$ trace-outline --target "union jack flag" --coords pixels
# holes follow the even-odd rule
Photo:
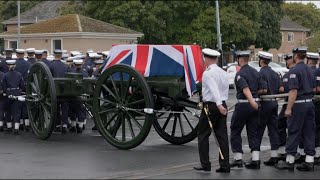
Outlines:
[[[116,45],[111,48],[108,62],[107,62],[102,71],[115,64],[119,64],[121,63],[130,65],[140,72],[144,77],[161,76],[185,76],[186,89],[190,97],[197,90],[196,83],[201,82],[202,78],[202,74],[204,70],[204,66],[202,58],[202,51],[198,45],[143,45],[132,44],[128,45]]]

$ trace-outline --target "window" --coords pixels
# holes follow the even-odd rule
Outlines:
[[[52,52],[57,49],[63,50],[62,49],[62,40],[60,39],[53,39],[52,42]]]
[[[15,49],[13,50],[17,49],[17,41],[9,41],[8,47],[11,48]]]
[[[292,32],[288,32],[288,42],[293,42],[294,40],[294,33]]]

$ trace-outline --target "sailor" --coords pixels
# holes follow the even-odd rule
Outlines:
[[[51,65],[50,69],[53,77],[56,78],[60,78],[65,77],[65,74],[68,70],[67,66],[61,61],[62,55],[62,51],[58,49],[57,48],[54,52],[54,56],[55,58]],[[58,99],[58,121],[61,121],[61,126],[62,126],[61,131],[64,135],[67,131],[68,119],[68,109],[69,107],[67,102],[63,101]],[[61,111],[61,118],[60,115],[60,109]],[[59,125],[58,123],[57,125]]]
[[[28,57],[28,61],[31,65],[32,64],[36,62],[35,56],[34,58],[35,54],[35,48],[30,48],[26,49],[26,50]]]
[[[304,150],[306,154],[305,162],[297,166],[296,170],[297,169],[301,171],[314,171],[315,140],[315,116],[314,105],[312,101],[314,84],[315,84],[315,80],[314,75],[310,67],[308,67],[304,62],[305,57],[306,59],[307,47],[300,47],[293,49],[293,60],[296,64],[292,69],[289,78],[289,94],[287,107],[284,115],[288,118],[287,122],[288,130],[288,135],[286,147],[287,156],[285,162],[283,161],[278,162],[275,167],[281,170],[286,170],[294,171],[294,165],[295,157],[299,143],[302,137],[306,137],[308,138],[303,138]]]
[[[24,56],[26,50],[22,49],[16,49],[17,60],[16,63],[15,71],[19,71],[22,76],[25,84],[26,86],[28,72],[31,66],[31,64],[27,61],[25,61]],[[20,128],[21,130],[24,129],[24,125],[28,124],[30,124],[29,122],[27,110],[27,106],[26,102],[22,102],[22,106],[20,120],[21,121],[20,124],[21,124]],[[29,125],[26,128],[26,129],[28,132],[30,128]]]
[[[228,98],[228,92],[229,88],[228,79],[227,73],[219,67],[217,65],[220,54],[218,51],[207,48],[202,50],[207,68],[203,75],[202,81],[202,85],[203,107],[208,108],[209,114],[206,114],[204,110],[202,110],[198,126],[198,146],[201,165],[200,167],[194,167],[195,170],[211,171],[211,164],[209,160],[209,137],[211,133],[211,129],[209,125],[209,121],[212,121],[213,125],[213,129],[221,150],[221,154],[219,154],[219,160],[220,168],[217,169],[216,172],[225,173],[230,173],[229,154],[229,148],[227,128],[226,124],[227,114],[227,106],[225,102]]]
[[[73,60],[76,58],[72,57],[68,57],[66,60],[66,64],[68,68],[68,72],[74,72],[76,68],[73,62]]]
[[[42,60],[43,50],[35,50],[35,56],[36,62],[41,62]]]
[[[268,166],[273,166],[277,163],[278,159],[279,138],[277,117],[278,115],[278,104],[276,99],[262,99],[261,103],[260,120],[258,126],[259,126],[258,135],[260,147],[266,127],[268,127],[268,133],[270,141],[271,147],[271,158],[263,163]],[[267,91],[263,94],[270,95],[279,94],[281,82],[279,74],[272,70],[269,64],[272,60],[273,55],[267,52],[259,51],[258,53],[259,61],[259,65],[261,68],[259,72],[262,78],[266,83]]]
[[[94,61],[97,55],[97,53],[92,52],[88,52],[87,54],[87,58],[84,62],[83,67],[88,72],[90,77],[92,76],[93,68],[95,66]]]
[[[258,71],[248,65],[250,55],[250,51],[238,51],[235,53],[238,64],[241,68],[236,74],[235,79],[235,87],[236,85],[238,103],[236,104],[234,112],[231,121],[231,147],[234,154],[234,160],[231,164],[231,167],[243,167],[242,153],[243,154],[241,133],[245,125],[247,131],[248,137],[249,147],[252,153],[252,157],[250,161],[245,163],[245,166],[250,169],[260,169],[260,161],[259,157],[260,145],[258,136],[258,132],[259,110],[260,103],[258,97],[258,90],[263,92],[266,88],[266,84],[261,77]]]
[[[71,122],[71,127],[70,131],[73,132],[82,133],[82,132],[84,125],[85,118],[86,112],[85,114],[85,109],[82,103],[80,102],[74,101],[76,102],[71,102],[70,109],[71,107],[72,112],[74,112],[77,119],[78,119],[78,123],[77,123],[74,121]],[[82,68],[83,62],[83,60],[81,59],[74,59],[73,62],[76,68],[73,72],[78,73],[83,75],[83,77],[88,77],[88,74],[85,69]]]
[[[278,161],[285,161],[286,159],[286,153],[285,148],[287,136],[287,117],[284,116],[284,113],[286,109],[287,105],[288,104],[284,104],[279,114],[278,119],[279,140],[278,159]],[[296,65],[295,64],[293,61],[293,55],[291,54],[286,54],[285,56],[284,54],[284,59],[286,62],[286,66],[289,70],[289,72],[285,73],[283,77],[282,76],[281,88],[281,92],[284,93],[289,93],[289,85],[288,85],[290,73],[292,68]]]
[[[6,95],[8,98],[10,95],[15,96],[20,96],[23,89],[24,91],[25,87],[25,84],[22,75],[17,71],[15,69],[16,60],[7,60],[6,62],[9,67],[9,72],[5,73],[3,78],[2,85],[3,91]],[[21,113],[21,102],[16,100],[11,99],[7,99],[9,107],[8,108],[8,112],[6,113],[7,131],[10,132],[12,131],[12,119],[14,123],[14,134],[17,135],[19,134],[20,119]]]
[[[43,49],[42,60],[42,62],[46,64],[49,68],[50,70],[52,62],[52,60],[51,62],[48,58],[47,60],[48,56],[48,50],[47,49]],[[54,57],[51,56],[53,61]]]
[[[102,65],[104,61],[100,59],[101,60],[96,60],[94,61],[95,65],[95,67],[93,69],[92,77],[97,77],[101,70]]]
[[[13,50],[12,48],[9,48],[5,49],[5,58],[0,61],[0,71],[4,72],[4,73],[8,72],[9,68],[8,70],[8,67],[6,63],[6,60],[11,60],[12,58],[12,54]]]
[[[314,72],[317,68],[317,66],[319,58],[319,54],[317,53],[307,52],[306,58],[307,60],[307,64]]]
[[[104,58],[102,58],[104,62],[103,61],[102,68],[107,64],[107,63],[110,57],[110,51],[103,51],[102,53],[103,57]]]

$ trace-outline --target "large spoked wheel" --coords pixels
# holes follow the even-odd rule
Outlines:
[[[201,112],[200,111],[197,106],[200,100],[199,93],[196,93],[193,97],[189,98],[183,98],[185,97],[178,98],[174,100],[168,97],[160,97],[163,107],[160,112],[156,113],[156,118],[153,125],[155,129],[162,138],[168,142],[173,143],[171,144],[179,145],[187,143],[193,140],[197,137],[197,129]]]
[[[130,149],[136,147],[144,141],[150,131],[154,117],[154,113],[145,113],[144,108],[153,109],[154,107],[151,91],[144,77],[132,67],[124,64],[119,64],[111,67],[104,71],[104,72],[99,78],[96,85],[93,100],[93,110],[96,121],[96,126],[103,137],[112,145],[120,149]]]
[[[28,113],[32,128],[35,134],[38,138],[43,140],[48,139],[51,135],[53,131],[56,120],[57,110],[57,102],[56,91],[54,81],[50,71],[46,64],[39,62],[35,62],[32,66],[28,75],[27,80],[26,90],[26,94]]]

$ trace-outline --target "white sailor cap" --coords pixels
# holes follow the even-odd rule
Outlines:
[[[284,56],[284,60],[288,60],[293,58],[293,54],[285,54]]]
[[[44,51],[42,50],[35,50],[35,55],[42,55]]]
[[[96,64],[103,64],[104,60],[97,60],[93,62]]]
[[[16,49],[16,53],[19,54],[23,54],[27,51],[24,49]]]
[[[82,54],[78,51],[70,51],[70,54],[75,55],[73,56],[80,55]]]
[[[319,54],[318,53],[308,52],[307,51],[307,56],[306,54],[307,59],[314,60],[319,60]]]
[[[250,51],[236,51],[235,53],[236,57],[249,57],[251,53]]]
[[[307,47],[296,47],[298,48],[294,48],[292,51],[292,53],[306,53],[307,51]]]
[[[111,51],[103,51],[102,54],[106,56],[109,56],[110,52]]]
[[[54,49],[54,54],[62,54],[62,50],[58,49],[56,49],[55,51]]]
[[[214,57],[219,57],[221,55],[220,52],[217,51],[209,48],[206,48],[202,49],[203,54],[207,56]]]
[[[95,55],[99,55],[97,53],[93,52],[89,53],[88,53],[90,58],[95,58],[97,56]]]
[[[97,54],[96,53],[95,58],[101,58],[103,56],[99,54]]]
[[[95,52],[91,49],[88,49],[87,52],[88,53],[92,53]]]
[[[54,60],[54,56],[53,55],[49,55],[47,58],[47,60],[52,61]]]
[[[26,51],[28,53],[35,53],[35,48],[27,48]]]
[[[48,53],[48,50],[47,49],[43,49],[43,53]]]
[[[79,65],[83,64],[83,60],[81,59],[77,59],[73,60],[73,62],[75,65]]]
[[[62,50],[62,53],[67,53],[67,50]]]
[[[73,57],[69,57],[65,60],[68,62],[72,62],[75,58]]]
[[[13,52],[13,49],[11,48],[7,48],[3,51],[8,52]]]
[[[14,65],[16,62],[16,60],[12,60],[14,59],[10,60],[6,60],[6,64],[9,65]]]
[[[263,60],[267,61],[271,61],[273,57],[274,56],[270,53],[263,51],[259,51],[258,53],[258,57]]]
[[[68,58],[69,56],[69,54],[62,54],[62,58]]]

